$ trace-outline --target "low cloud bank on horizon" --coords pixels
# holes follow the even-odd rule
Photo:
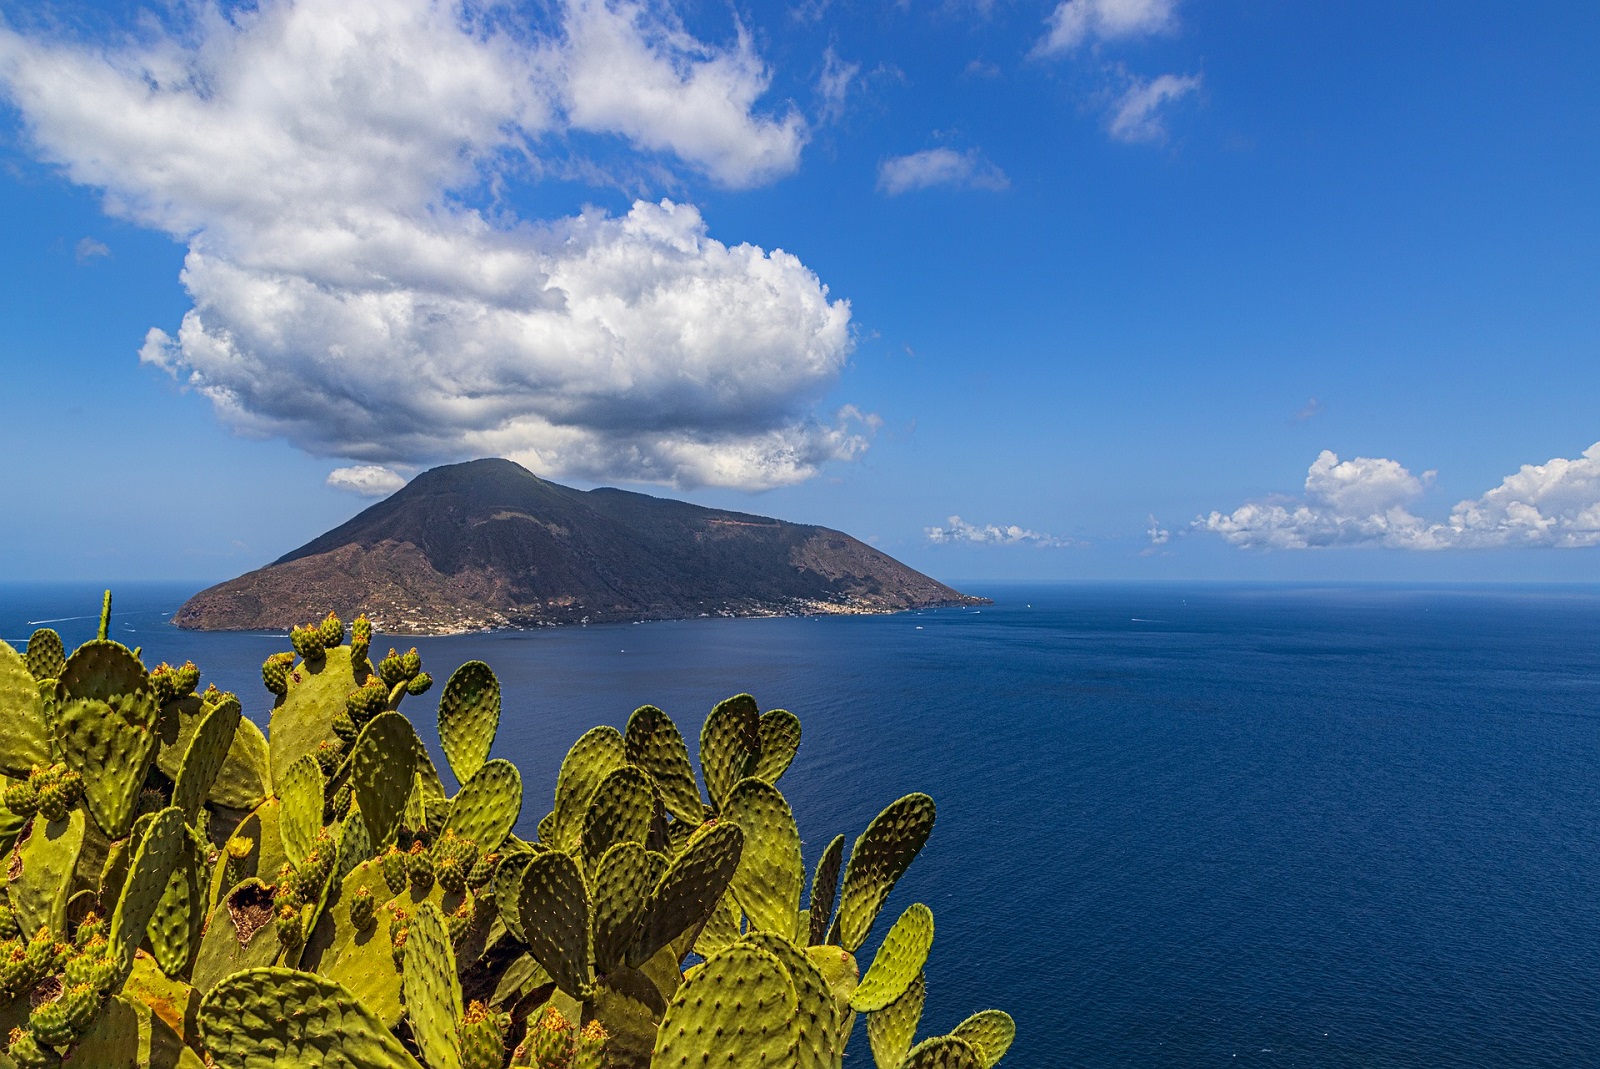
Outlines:
[[[970,544],[983,545],[1030,545],[1042,548],[1060,548],[1075,545],[1071,540],[1058,538],[1049,534],[1024,528],[1018,525],[974,524],[966,522],[958,515],[950,515],[944,526],[925,527],[925,536],[929,542],[938,545]]]
[[[140,43],[87,43],[0,28],[0,90],[18,107],[34,151],[79,184],[103,191],[105,210],[187,244],[181,280],[194,305],[177,325],[151,327],[140,356],[209,400],[224,423],[250,436],[280,436],[309,453],[357,463],[333,484],[369,494],[394,483],[371,466],[411,466],[481,455],[504,455],[550,475],[761,489],[804,481],[828,461],[859,456],[873,429],[852,410],[817,412],[852,352],[851,308],[792,254],[714,239],[696,206],[639,200],[621,217],[594,210],[555,220],[518,219],[502,199],[504,187],[531,175],[629,185],[571,149],[573,135],[602,135],[627,148],[641,174],[685,168],[730,189],[758,186],[794,171],[810,133],[794,107],[760,108],[771,75],[744,32],[723,46],[694,39],[668,11],[640,4],[565,0],[547,30],[511,26],[474,7],[441,0],[267,0],[249,9],[180,6],[169,30],[145,28]]]
[[[1246,504],[1229,513],[1214,511],[1193,521],[1194,529],[1216,533],[1239,548],[1308,549],[1348,546],[1374,546],[1410,550],[1480,549],[1528,547],[1579,548],[1600,545],[1600,445],[1598,441],[1576,459],[1554,458],[1542,464],[1526,464],[1481,496],[1457,502],[1444,522],[1430,522],[1412,513],[1410,505],[1422,496],[1437,474],[1430,470],[1417,476],[1392,459],[1359,457],[1344,461],[1325,449],[1308,469],[1303,498],[1275,498]]]

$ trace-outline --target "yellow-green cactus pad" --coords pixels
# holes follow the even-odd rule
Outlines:
[[[845,836],[839,835],[832,840],[822,854],[814,871],[807,915],[809,930],[808,944],[815,945],[824,943],[837,895]]]
[[[597,973],[609,973],[623,963],[628,948],[634,940],[651,891],[665,870],[665,860],[634,841],[621,841],[612,846],[598,863],[593,883],[592,953]]]
[[[256,968],[234,974],[215,986],[202,1003],[200,1014],[201,1034],[219,1069],[284,1069],[315,1066],[321,1069],[422,1069],[397,1038],[344,987],[314,974],[279,968]]]
[[[438,715],[439,738],[447,759],[459,783],[464,784],[473,778],[488,758],[497,731],[501,708],[500,686],[492,670],[482,661],[468,661],[452,674],[441,694]]]
[[[713,804],[720,808],[727,794],[737,782],[752,774],[759,756],[761,743],[758,706],[749,694],[740,694],[719,703],[708,715],[702,729],[699,754],[703,777]]]
[[[806,956],[788,940],[769,933],[756,932],[745,936],[743,942],[767,951],[779,959],[794,987],[797,1001],[795,1022],[796,1042],[795,1069],[837,1069],[842,1063],[846,1038],[841,1033],[841,1014],[826,980]]]
[[[911,1050],[901,1064],[901,1069],[982,1069],[984,1063],[978,1050],[968,1040],[953,1036],[940,1036],[923,1041]]]
[[[881,1009],[867,1016],[867,1033],[869,1045],[878,1069],[898,1069],[912,1045],[923,1010],[926,996],[925,976],[920,972],[899,997]]]
[[[915,793],[894,801],[875,818],[855,843],[845,869],[839,912],[833,924],[837,942],[852,953],[860,948],[890,892],[927,840],[937,816],[933,800],[924,794]]]
[[[694,838],[670,864],[653,891],[640,923],[639,933],[627,956],[628,966],[638,968],[674,940],[704,924],[726,892],[739,862],[744,845],[744,834],[736,824],[719,822]]]
[[[977,1049],[982,1060],[983,1069],[991,1069],[1007,1052],[1015,1038],[1016,1028],[1014,1020],[1007,1013],[997,1010],[985,1010],[977,1013],[963,1021],[952,1030],[951,1035],[965,1040]]]
[[[535,855],[523,871],[519,895],[519,909],[524,938],[534,959],[550,974],[560,988],[575,998],[587,998],[590,987],[588,970],[590,926],[590,907],[583,877],[576,861],[567,854],[549,851]]]
[[[792,1067],[797,1046],[796,1021],[797,1000],[794,985],[777,957],[762,948],[738,944],[709,959],[689,975],[669,1003],[657,1033],[650,1069],[700,1069],[712,1066],[736,1069],[759,1066]]]
[[[85,643],[68,659],[58,682],[55,715],[56,730],[63,760],[83,776],[87,804],[97,824],[111,839],[125,837],[134,818],[136,801],[159,740],[155,729],[159,711],[156,695],[145,670],[136,657],[120,643],[98,640]]]
[[[899,997],[922,971],[927,959],[934,936],[934,922],[931,910],[923,903],[913,903],[897,920],[885,938],[868,970],[851,999],[851,1008],[861,1013],[880,1010]]]
[[[322,824],[325,784],[323,775],[315,757],[307,753],[294,761],[277,782],[280,805],[279,827],[284,853],[297,867],[303,863]]]
[[[751,775],[775,785],[793,761],[801,741],[802,728],[799,718],[787,710],[778,709],[761,714],[757,725],[760,742],[759,755]]]
[[[462,1015],[462,991],[454,955],[442,915],[432,902],[424,902],[411,920],[403,966],[402,992],[413,1035],[430,1069],[462,1069],[457,1037]]]
[[[168,807],[155,815],[134,854],[112,918],[109,940],[119,972],[124,973],[130,968],[135,950],[143,939],[148,925],[164,894],[171,873],[190,847],[182,811],[175,807]]]
[[[777,788],[762,779],[750,778],[741,781],[726,795],[722,817],[738,825],[744,833],[744,850],[730,889],[755,929],[777,934],[787,940],[793,941],[805,878],[799,831],[789,805]]]
[[[192,823],[209,795],[213,785],[225,763],[231,748],[235,732],[242,718],[238,701],[227,701],[210,708],[203,713],[188,743],[175,782],[172,802],[185,813],[186,820]]]
[[[602,780],[613,771],[626,763],[625,746],[622,735],[610,726],[600,726],[590,730],[578,739],[564,759],[558,774],[551,827],[552,837],[547,840],[541,827],[540,838],[561,849],[569,849],[577,843],[591,798]]]
[[[606,851],[616,843],[628,841],[645,843],[656,807],[655,788],[649,776],[637,766],[623,765],[606,776],[593,793],[585,815],[580,838],[580,856],[586,871],[592,872]]]
[[[452,803],[444,829],[460,838],[471,840],[482,854],[499,849],[520,816],[523,792],[520,774],[514,765],[500,758],[480,765],[475,774],[468,779]]]
[[[72,887],[72,877],[85,839],[86,819],[82,809],[74,809],[62,820],[46,821],[41,814],[34,816],[29,836],[17,846],[12,863],[12,875],[6,889],[10,904],[22,933],[28,937],[45,925],[57,939],[64,938],[67,900]]]
[[[408,797],[414,786],[416,757],[420,744],[408,720],[399,712],[384,712],[375,717],[363,728],[354,745],[351,778],[356,803],[367,826],[371,843],[376,849],[386,846],[393,840]]]
[[[636,710],[629,719],[625,734],[626,757],[628,762],[644,769],[654,781],[666,808],[673,816],[692,825],[698,825],[702,818],[703,806],[684,738],[674,723],[661,709],[647,705]]]
[[[0,771],[15,778],[25,778],[34,764],[48,765],[51,760],[50,732],[38,681],[29,670],[24,658],[6,643],[0,641]]]

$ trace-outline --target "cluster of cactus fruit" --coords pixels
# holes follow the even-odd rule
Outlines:
[[[1002,1011],[980,1011],[947,1033],[918,1041],[933,913],[912,903],[889,928],[863,975],[856,959],[896,883],[927,840],[935,819],[932,799],[916,793],[889,804],[845,854],[843,835],[827,844],[807,885],[795,817],[777,786],[800,746],[799,719],[739,694],[712,709],[699,736],[700,781],[676,724],[656,707],[637,709],[622,730],[599,726],[577,739],[560,767],[551,809],[528,840],[518,836],[524,791],[515,765],[489,756],[500,720],[500,685],[487,665],[471,661],[452,673],[438,700],[438,735],[455,795],[399,705],[431,687],[415,649],[370,662],[371,624],[329,617],[290,633],[293,650],[267,658],[261,676],[274,701],[266,734],[242,714],[236,695],[205,689],[195,666],[145,668],[138,651],[108,640],[109,592],[98,637],[67,656],[55,631],[36,631],[23,654],[0,642],[0,844],[10,855],[0,913],[0,1068],[285,1069],[324,1065],[360,1069],[682,1069],[697,1066],[839,1069],[859,1013],[878,1069],[989,1069],[1009,1049],[1015,1026]]]

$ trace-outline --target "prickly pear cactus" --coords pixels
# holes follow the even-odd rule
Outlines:
[[[492,756],[502,703],[500,683],[481,661],[460,666],[441,690],[438,719],[440,748],[459,788],[452,797],[400,704],[432,686],[416,649],[371,660],[372,625],[361,615],[348,628],[335,614],[291,630],[292,651],[271,652],[261,667],[271,741],[234,695],[205,687],[195,664],[146,666],[138,652],[111,641],[108,594],[99,636],[68,655],[53,631],[36,632],[23,655],[0,642],[0,842],[10,853],[0,905],[0,1027],[13,1026],[0,1065],[110,1069],[290,1069],[299,1065],[362,1069],[624,1069],[718,1065],[840,1069],[855,1018],[861,1013],[878,1069],[990,1069],[1010,1047],[1016,1028],[1008,1015],[989,1009],[917,1044],[933,935],[932,913],[920,903],[904,908],[864,972],[855,956],[934,823],[932,800],[915,794],[890,804],[845,851],[844,835],[828,842],[807,882],[796,816],[777,784],[798,758],[800,719],[740,694],[714,707],[699,733],[700,788],[685,736],[662,709],[641,706],[621,731],[606,725],[583,734],[567,753],[535,842],[522,839],[523,778],[511,762]]]

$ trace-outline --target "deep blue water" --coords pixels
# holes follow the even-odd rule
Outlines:
[[[871,618],[712,620],[423,639],[424,663],[441,681],[464,659],[486,659],[501,678],[507,706],[495,752],[520,764],[527,787],[523,833],[548,809],[557,766],[569,743],[595,722],[619,725],[645,701],[667,709],[692,739],[711,704],[741,689],[802,716],[805,742],[782,786],[797,810],[810,861],[837,831],[852,839],[881,806],[912,789],[932,793],[941,813],[929,846],[896,891],[875,935],[910,901],[927,901],[938,920],[923,1032],[945,1031],[977,1008],[1007,1008],[1020,1024],[1009,1066],[1336,1066],[1435,1067],[1600,1066],[1600,588],[1340,588],[1162,584],[990,588],[994,607]],[[266,726],[259,665],[281,636],[179,633],[163,622],[188,589],[123,586],[113,633],[154,660],[192,658]],[[0,586],[0,636],[19,644],[39,619],[82,617],[55,624],[72,643],[92,634],[99,597],[90,587]],[[433,694],[408,707],[427,733]],[[864,1035],[856,1037],[849,1064],[871,1066]]]

